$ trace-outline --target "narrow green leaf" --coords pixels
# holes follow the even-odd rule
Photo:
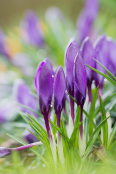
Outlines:
[[[32,121],[39,127],[44,134],[46,134],[46,136],[48,136],[47,132],[45,130],[39,123],[35,117],[34,118],[28,114],[28,116],[30,119]]]
[[[16,102],[14,103],[16,104],[31,111],[34,113],[35,113],[40,116],[43,114],[39,113],[31,108],[26,106]]]
[[[70,142],[73,142],[76,137],[76,133],[79,129],[81,125],[83,122],[78,123],[76,126],[75,126],[70,139]]]
[[[80,118],[81,112],[81,108],[82,107],[78,106],[76,116],[75,123],[74,124],[74,128],[79,122],[80,124]]]
[[[83,109],[83,111],[86,116],[91,123],[94,129],[96,129],[96,125],[91,118],[87,112]],[[100,136],[98,134],[98,138],[100,142],[101,145],[102,143]]]
[[[86,66],[96,72],[104,77],[114,85],[116,86],[116,82],[108,76],[99,71],[98,70],[87,65]]]
[[[110,76],[116,81],[116,77],[104,66],[97,60],[93,58],[99,65],[103,67]]]
[[[108,137],[108,126],[107,121],[106,121],[103,126],[103,143],[106,149],[107,149]],[[100,101],[100,105],[102,117],[102,122],[105,118],[106,120],[106,117],[105,108],[102,100],[100,95],[99,94]]]
[[[59,133],[62,134],[62,132],[60,128],[49,119],[48,119],[50,123],[54,126]]]
[[[91,106],[90,112],[90,116],[92,119],[92,121],[94,117],[95,107],[96,102],[98,95],[99,86],[98,86],[95,91],[94,94]]]
[[[108,148],[110,148],[110,150],[115,136],[116,134],[116,122],[115,124],[109,138],[108,144]]]
[[[74,97],[72,97],[67,91],[67,93],[76,104],[76,101]]]
[[[93,145],[97,138],[101,128],[106,121],[110,116],[108,117],[99,124],[99,125],[95,130],[91,136],[86,147],[86,149],[84,155],[86,155]]]
[[[44,143],[43,139],[39,136],[35,134],[31,131],[28,129],[27,130],[39,140],[44,144]],[[36,130],[34,129],[33,127],[34,131]]]

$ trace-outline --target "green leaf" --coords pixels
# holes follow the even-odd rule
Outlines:
[[[80,127],[83,122],[78,123],[76,126],[75,126],[70,139],[70,142],[73,142],[75,140],[77,131],[78,131]]]
[[[35,113],[40,116],[43,116],[41,115],[43,114],[39,113],[31,108],[26,106],[16,102],[14,103],[16,104],[31,111],[34,113]]]
[[[83,109],[83,111],[84,113],[91,123],[94,129],[96,129],[96,125],[91,118],[87,112]],[[98,134],[98,138],[100,142],[101,145],[102,143],[100,136]]]
[[[75,123],[74,124],[74,128],[79,122],[80,124],[80,118],[81,112],[81,108],[82,107],[78,106],[76,116]]]
[[[32,122],[34,122],[40,129],[48,138],[48,135],[44,128],[41,126],[35,117],[34,118],[28,114],[28,116]]]
[[[74,97],[72,97],[67,91],[67,93],[74,102],[76,103],[76,101]]]
[[[39,136],[35,134],[31,131],[28,129],[27,130],[32,134],[39,140],[44,144],[43,138],[42,138]],[[35,132],[36,132],[34,128],[32,127]]]
[[[108,148],[111,149],[114,138],[116,134],[116,122],[115,124],[109,138],[108,144]]]
[[[54,125],[54,121],[53,123],[50,119],[48,119],[51,124],[55,127],[58,132],[62,135],[62,132],[60,128],[55,124]]]
[[[108,126],[107,121],[106,121],[103,126],[103,142],[105,149],[107,149],[108,137]],[[100,95],[99,94],[100,101],[100,105],[102,117],[102,122],[105,118],[106,120],[106,115],[104,105]]]
[[[90,112],[90,116],[92,119],[92,121],[94,117],[95,107],[96,102],[98,95],[99,86],[98,86],[95,91],[94,94],[91,106]]]
[[[30,150],[31,151],[38,157],[43,161],[43,163],[47,164],[45,165],[49,167],[49,165],[45,159],[35,150],[33,148],[29,148]],[[26,143],[14,136],[7,133],[7,135],[22,145],[27,145],[27,143]]]
[[[96,72],[104,77],[114,85],[116,86],[116,82],[108,76],[99,71],[98,70],[87,65],[86,66]]]
[[[111,99],[115,96],[116,96],[116,93],[114,93],[114,94],[106,98],[103,103],[104,103],[104,105]],[[97,115],[100,110],[100,105],[95,112],[95,115]]]
[[[103,67],[110,76],[116,81],[116,77],[104,66],[98,61],[97,60],[93,58],[99,65]]]
[[[84,155],[86,155],[89,151],[93,145],[97,138],[101,128],[106,121],[110,116],[108,117],[99,124],[99,125],[95,130],[91,136],[86,147],[86,149]]]

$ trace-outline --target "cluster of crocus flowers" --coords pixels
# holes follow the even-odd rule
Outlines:
[[[65,98],[65,94],[66,90],[70,95],[70,103],[71,117],[74,125],[74,116],[75,118],[74,109],[74,102],[71,97],[75,97],[78,107],[80,104],[81,108],[81,114],[83,111],[83,106],[85,101],[86,95],[86,72],[84,64],[79,51],[79,47],[76,41],[74,39],[69,45],[66,52],[65,62],[66,70],[66,80],[65,78],[65,74],[63,68],[60,66],[55,73],[55,76],[50,61],[47,59],[39,64],[35,78],[35,85],[39,100],[40,109],[44,117],[47,132],[48,132],[49,139],[51,139],[51,135],[49,122],[48,120],[50,113],[51,109],[52,95],[53,97],[53,105],[57,118],[57,126],[61,127],[60,126],[60,118],[61,112],[64,106]],[[80,131],[81,135],[83,134],[83,130],[81,127]],[[82,113],[81,115],[81,122],[82,120]]]

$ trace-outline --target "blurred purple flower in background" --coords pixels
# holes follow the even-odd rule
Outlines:
[[[17,106],[16,108],[13,102],[6,101],[8,102],[2,102],[4,103],[0,104],[0,124],[5,123],[3,122],[9,121],[13,119],[13,115],[17,114],[16,113]]]
[[[37,16],[34,11],[33,11],[30,10],[26,12],[25,15],[24,19],[21,24],[22,32],[22,39],[28,43],[38,48],[38,47],[42,47],[43,45],[42,27],[40,22]]]
[[[87,36],[91,37],[92,31],[92,26],[98,14],[99,10],[99,0],[86,0],[85,3],[84,7],[79,17],[78,18],[77,22],[77,26],[79,41],[82,42]]]
[[[111,73],[115,76],[116,76],[116,44],[112,38],[108,37],[107,38],[108,43],[109,57],[109,63],[107,67]]]
[[[39,100],[40,109],[44,117],[46,128],[48,135],[49,139],[53,138],[51,136],[49,124],[48,119],[49,113],[51,109],[51,105],[53,90],[53,70],[50,63],[49,62],[45,60],[46,61],[41,62],[38,67],[37,70],[35,78],[35,86],[37,94],[38,94]]]
[[[81,54],[84,64],[86,64],[94,68],[95,68],[95,62],[93,58],[95,58],[95,54],[94,51],[93,46],[89,38],[90,37],[86,37],[83,41],[81,47]],[[94,71],[87,67],[86,66],[87,80],[88,93],[89,97],[89,102],[92,102],[92,98],[91,87],[92,81],[94,77],[93,78]]]
[[[31,95],[29,87],[27,86],[25,82],[21,79],[17,79],[14,83],[13,89],[13,93],[16,101],[21,104],[30,108],[36,111],[37,111],[38,107],[37,106],[37,99],[33,96]],[[36,114],[28,109],[22,107],[22,111],[28,113],[30,115],[32,114],[37,117],[37,114]]]
[[[60,117],[62,109],[63,109],[65,100],[64,101],[65,93],[65,88],[66,90],[65,81],[65,76],[63,68],[60,66],[57,71],[54,78],[53,94],[53,102],[54,108],[57,118],[57,126],[61,127],[60,126]]]
[[[109,56],[108,43],[106,39],[106,36],[104,35],[100,36],[99,36],[96,41],[94,45],[95,53],[95,59],[97,60],[103,65],[107,68],[109,63]],[[94,76],[96,87],[99,85],[99,94],[102,95],[102,89],[104,82],[104,77],[98,74],[99,73],[93,73],[96,75]],[[105,74],[106,72],[107,71],[103,68],[97,63],[96,63],[95,67],[97,67],[95,68]]]

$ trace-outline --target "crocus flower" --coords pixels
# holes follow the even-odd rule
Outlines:
[[[108,48],[108,43],[106,39],[106,36],[104,35],[100,36],[99,36],[94,45],[95,53],[95,59],[97,60],[103,65],[107,68],[108,66],[108,61],[109,63],[108,57],[109,57],[108,53],[109,55]],[[97,87],[99,84],[99,94],[102,95],[102,89],[104,82],[104,77],[100,75],[97,73],[95,73],[95,78],[94,76],[95,80],[95,83]],[[105,74],[106,72],[107,71],[103,68],[97,63],[96,64],[96,69],[100,71]]]
[[[74,94],[76,102],[79,107],[80,104],[81,110],[81,116],[80,121],[82,121],[82,117],[83,107],[85,101],[86,95],[86,86],[87,82],[86,71],[83,60],[82,59],[80,55],[77,55],[75,59],[74,68]],[[82,124],[80,128],[80,134],[82,138],[83,130]]]
[[[17,79],[14,84],[13,91],[14,96],[16,101],[21,104],[26,106],[36,111],[37,111],[37,99],[33,96],[30,94],[30,90],[28,86],[26,84],[22,79]],[[28,113],[30,115],[32,114],[37,117],[37,113],[36,115],[35,113],[31,111],[26,108],[21,107],[23,108],[22,109],[23,111]]]
[[[46,61],[44,61],[40,63],[37,69],[36,75],[35,78],[35,86],[37,94],[38,94],[39,100],[40,109],[44,117],[46,128],[46,129],[48,133],[49,138],[51,138],[50,131],[50,129],[48,119],[49,113],[51,108],[51,104],[53,91],[53,79],[52,74],[53,76],[53,71],[51,65]]]
[[[65,88],[66,90],[65,85],[65,76],[63,68],[60,66],[55,75],[54,80],[53,95],[53,103],[56,115],[57,115],[57,124],[60,128],[60,118],[61,112],[63,108],[64,104],[65,100],[64,102],[65,92]]]
[[[78,35],[80,39],[80,43],[81,42],[88,36],[91,36],[92,28],[93,23],[96,18],[98,14],[99,8],[99,0],[86,0],[85,3],[85,5],[79,17],[78,18],[77,23]]]
[[[109,63],[107,67],[114,76],[116,76],[116,44],[112,38],[108,37],[107,37],[109,52]]]
[[[69,94],[73,97],[74,97],[74,77],[73,72],[74,64],[74,60],[76,56],[79,52],[79,46],[78,44],[74,39],[69,45],[66,51],[65,61],[66,73],[66,88]],[[70,96],[70,102],[71,112],[71,116],[74,124],[74,102],[71,98]]]
[[[83,59],[84,64],[86,64],[94,68],[95,66],[95,62],[93,58],[94,58],[94,51],[93,46],[89,38],[88,36],[87,39],[86,37],[82,43],[81,50],[81,55]],[[93,78],[93,70],[89,69],[91,68],[86,67],[87,79],[88,92],[89,98],[89,102],[93,102],[92,101],[91,86]]]
[[[36,47],[40,47],[43,46],[43,40],[41,26],[40,22],[37,16],[34,12],[30,10],[31,11],[28,11],[26,12],[24,20],[21,25],[22,25],[22,29],[23,27],[22,31],[23,39],[24,37],[26,41],[27,39],[27,43],[28,42],[32,45]]]
[[[0,147],[0,158],[3,158],[8,156],[12,154],[12,152],[16,151],[20,151],[26,149],[36,146],[43,144],[40,142],[36,142],[34,143],[33,143],[22,146],[14,148],[10,148]]]

